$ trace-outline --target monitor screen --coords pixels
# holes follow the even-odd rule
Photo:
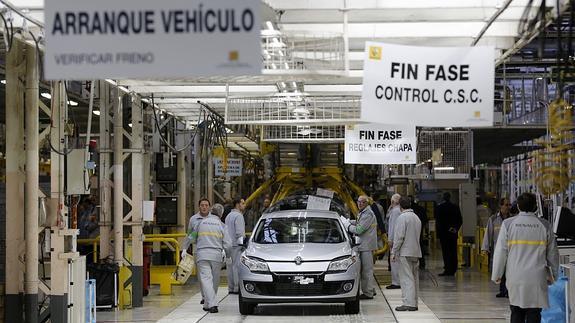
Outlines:
[[[558,207],[556,214],[554,219],[553,230],[556,235],[560,237],[566,237],[575,239],[575,215],[569,208],[565,207]]]

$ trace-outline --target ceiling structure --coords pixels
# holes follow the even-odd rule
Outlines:
[[[161,109],[192,125],[197,122],[201,107],[196,101],[205,102],[221,114],[225,114],[226,97],[262,97],[278,95],[278,84],[282,82],[303,82],[305,95],[316,98],[339,96],[360,97],[362,88],[364,41],[373,41],[420,46],[479,46],[493,46],[495,50],[496,64],[506,60],[511,68],[522,63],[529,66],[537,64],[533,53],[537,51],[541,0],[409,0],[262,0],[262,54],[265,68],[260,76],[175,79],[123,80],[109,81],[147,98],[154,97],[154,103]],[[319,41],[327,37],[339,37],[342,43],[337,43],[334,51],[340,51],[331,69],[320,68],[298,69],[292,65],[272,67],[266,63],[266,38],[303,33]],[[552,23],[553,18],[567,9],[569,0],[559,0],[559,10],[555,1],[546,1],[546,38],[556,34],[557,25]],[[16,0],[10,5],[40,22],[43,21],[43,0]],[[476,140],[476,149],[481,145],[478,139],[488,137],[485,142],[491,142],[493,138],[504,139],[496,134],[485,130]],[[321,54],[317,48],[313,52],[299,53],[302,58]],[[12,13],[15,27],[21,25],[21,19]],[[82,104],[74,109],[80,111],[84,108]],[[553,50],[546,57],[553,57]],[[515,143],[508,142],[508,147]]]

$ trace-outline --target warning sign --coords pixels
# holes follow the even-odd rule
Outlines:
[[[242,176],[242,159],[230,158],[227,159],[227,163],[226,166],[221,158],[214,158],[215,174],[217,176]]]

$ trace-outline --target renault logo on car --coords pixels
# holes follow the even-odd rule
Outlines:
[[[296,265],[301,265],[302,261],[302,258],[299,256],[297,256],[294,260]]]

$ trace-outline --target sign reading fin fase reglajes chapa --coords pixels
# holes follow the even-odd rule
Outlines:
[[[261,69],[260,0],[211,0],[207,1],[189,0],[158,1],[154,0],[73,0],[46,0],[45,12],[46,46],[45,71],[48,79],[81,79],[143,77],[185,77],[219,75],[240,75],[261,74]]]
[[[416,143],[415,126],[397,125],[369,124],[346,125],[344,148],[344,159],[346,164],[416,164]]]
[[[419,126],[441,127],[448,126],[473,127],[492,126],[493,120],[494,90],[494,47],[427,47],[405,46],[371,42],[366,42],[362,98],[362,120],[369,122],[379,122],[389,124],[407,124]]]

